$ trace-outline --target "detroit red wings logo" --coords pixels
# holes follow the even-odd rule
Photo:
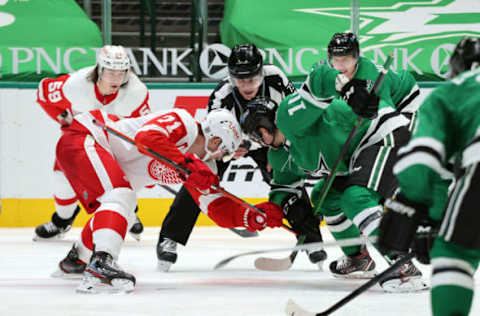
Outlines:
[[[162,173],[165,166],[161,163],[156,160],[153,160],[149,163],[148,168],[148,172],[150,176],[156,180],[161,180]]]
[[[177,172],[173,169],[156,160],[152,160],[148,165],[148,172],[151,177],[159,182],[163,184],[178,184],[184,181],[178,177]]]

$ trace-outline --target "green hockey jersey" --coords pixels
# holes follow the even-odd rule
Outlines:
[[[269,150],[268,161],[274,171],[273,184],[285,186],[298,186],[301,180],[309,175],[318,176],[329,174],[344,144],[357,121],[357,116],[344,101],[336,98],[329,103],[325,103],[320,107],[316,104],[309,102],[298,93],[294,93],[283,100],[279,106],[277,113],[277,127],[288,140],[283,148]],[[346,175],[353,171],[353,164],[357,156],[363,149],[380,141],[388,134],[399,127],[408,124],[408,120],[397,112],[392,107],[386,106],[379,111],[378,117],[373,120],[364,120],[347,152],[344,156],[337,170],[337,175]],[[270,200],[277,203],[284,197],[281,188],[270,191]]]
[[[293,186],[301,185],[301,180],[309,175],[318,176],[329,174],[343,146],[356,123],[357,117],[350,107],[340,98],[338,93],[335,89],[335,81],[339,72],[324,62],[319,62],[312,68],[306,81],[300,90],[284,99],[279,106],[276,119],[277,126],[287,139],[286,145],[282,149],[270,150],[268,160],[274,172],[273,184],[284,186],[270,191],[270,200],[279,203],[285,195],[285,191],[291,190]],[[351,172],[356,158],[362,150],[378,142],[391,132],[401,126],[406,125],[410,122],[395,110],[394,106],[410,99],[418,88],[414,79],[408,72],[400,73],[389,71],[379,90],[380,102],[378,116],[375,120],[364,120],[346,154],[343,158],[337,170],[337,175],[347,175]],[[379,74],[378,68],[366,58],[360,57],[358,63],[355,78],[365,79],[373,85]]]
[[[403,194],[409,199],[426,204],[431,207],[430,214],[434,218],[439,219],[443,210],[447,196],[447,187],[451,173],[446,169],[447,163],[455,159],[459,159],[463,168],[480,161],[480,69],[477,70],[463,73],[450,82],[435,89],[424,102],[419,111],[418,121],[411,139],[407,145],[399,150],[400,158],[394,168],[394,172],[397,176]]]
[[[385,77],[384,81],[378,93],[381,100],[380,107],[393,106],[399,111],[412,113],[416,111],[420,105],[418,100],[414,98],[420,94],[419,87],[410,72],[403,70],[395,71],[390,69]],[[310,102],[316,102],[320,104],[325,102],[329,102],[340,95],[335,88],[335,84],[337,76],[340,72],[334,68],[330,67],[326,61],[322,60],[315,64],[312,68],[307,79],[300,89],[301,96],[309,99]],[[359,57],[354,78],[366,80],[369,88],[372,87],[379,73],[379,67],[366,58]]]

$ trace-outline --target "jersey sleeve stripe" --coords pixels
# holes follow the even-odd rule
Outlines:
[[[401,115],[391,107],[387,107],[379,110],[378,113],[378,117],[374,119],[353,154],[352,157],[349,168],[352,170],[355,162],[359,154],[367,147],[376,143],[380,141],[390,133],[396,129],[402,126],[408,125],[409,121],[402,115]]]
[[[395,107],[396,107],[397,111],[402,112],[413,112],[417,111],[421,104],[420,100],[416,98],[420,95],[420,90],[418,85],[416,83],[415,85],[412,89],[409,94],[397,103]]]
[[[47,101],[44,96],[44,92],[43,85],[45,79],[42,79],[39,84],[38,91],[38,99],[43,102],[46,102]]]
[[[437,157],[429,153],[421,151],[422,152],[414,152],[398,160],[393,169],[393,174],[398,174],[410,167],[418,165],[423,165],[431,169],[441,176],[443,179],[451,178],[451,173],[445,169],[437,158]]]
[[[480,128],[478,128],[475,134],[476,137],[469,143],[463,151],[462,154],[462,166],[465,167],[472,164],[477,162],[480,161]]]
[[[328,98],[323,99],[315,97],[310,91],[308,84],[304,84],[300,90],[299,89],[299,93],[303,99],[315,106],[322,109],[326,109],[334,98],[333,96]]]
[[[139,129],[137,133],[140,132],[152,131],[156,131],[160,132],[166,136],[168,137],[169,135],[169,133],[162,127],[158,125],[154,124],[148,124]]]
[[[397,154],[399,160],[410,154],[419,152],[423,152],[428,154],[434,157],[441,164],[443,164],[443,161],[441,155],[436,151],[430,147],[426,146],[415,146],[411,151]]]
[[[436,139],[432,137],[420,137],[411,140],[407,145],[399,149],[398,155],[403,155],[410,152],[414,151],[416,147],[420,147],[429,148],[439,156],[438,160],[441,162],[445,161],[446,154],[444,145]]]
[[[225,79],[217,89],[213,92],[212,96],[208,105],[208,111],[215,109],[222,108],[223,100],[229,96],[232,91],[232,86],[227,83],[229,82]]]

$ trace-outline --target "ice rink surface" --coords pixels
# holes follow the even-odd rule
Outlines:
[[[43,315],[48,316],[73,315],[84,316],[88,315],[135,316],[151,315],[164,316],[176,315],[185,316],[197,315],[202,316],[254,316],[285,315],[284,309],[288,299],[292,298],[305,309],[316,312],[324,310],[365,282],[335,279],[328,272],[321,272],[309,262],[305,254],[301,253],[290,270],[282,272],[266,272],[255,270],[253,263],[256,256],[244,257],[233,261],[221,270],[213,270],[213,266],[222,259],[240,252],[293,245],[296,240],[284,230],[266,230],[257,238],[242,239],[227,230],[214,227],[200,227],[195,229],[187,247],[179,247],[179,259],[168,273],[158,272],[155,249],[159,228],[146,228],[139,243],[128,236],[118,263],[127,271],[134,274],[137,279],[136,289],[132,294],[101,295],[88,295],[74,293],[79,280],[54,279],[49,275],[55,271],[58,263],[65,256],[80,233],[80,229],[74,229],[67,234],[64,240],[53,242],[32,242],[33,228],[11,229],[0,229],[0,315]],[[412,294],[387,294],[377,285],[337,311],[332,315],[359,316],[429,315],[429,291]],[[324,266],[326,270],[329,263],[341,254],[338,248],[327,248],[329,257]],[[387,264],[374,253],[377,263],[377,270],[383,270]],[[474,303],[471,315],[480,315],[478,298]],[[425,279],[429,279],[429,267],[421,266]],[[269,257],[285,257],[289,253],[265,254]],[[479,285],[475,289],[479,294]]]

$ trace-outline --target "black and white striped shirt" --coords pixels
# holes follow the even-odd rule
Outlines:
[[[271,65],[263,65],[264,80],[258,90],[256,97],[263,97],[269,99],[278,105],[286,96],[295,92],[295,89],[293,85],[282,71],[277,66]],[[210,96],[208,106],[208,112],[214,109],[225,108],[233,112],[239,121],[240,117],[245,110],[247,105],[252,100],[245,100],[231,81],[229,77],[227,77],[220,82]]]

